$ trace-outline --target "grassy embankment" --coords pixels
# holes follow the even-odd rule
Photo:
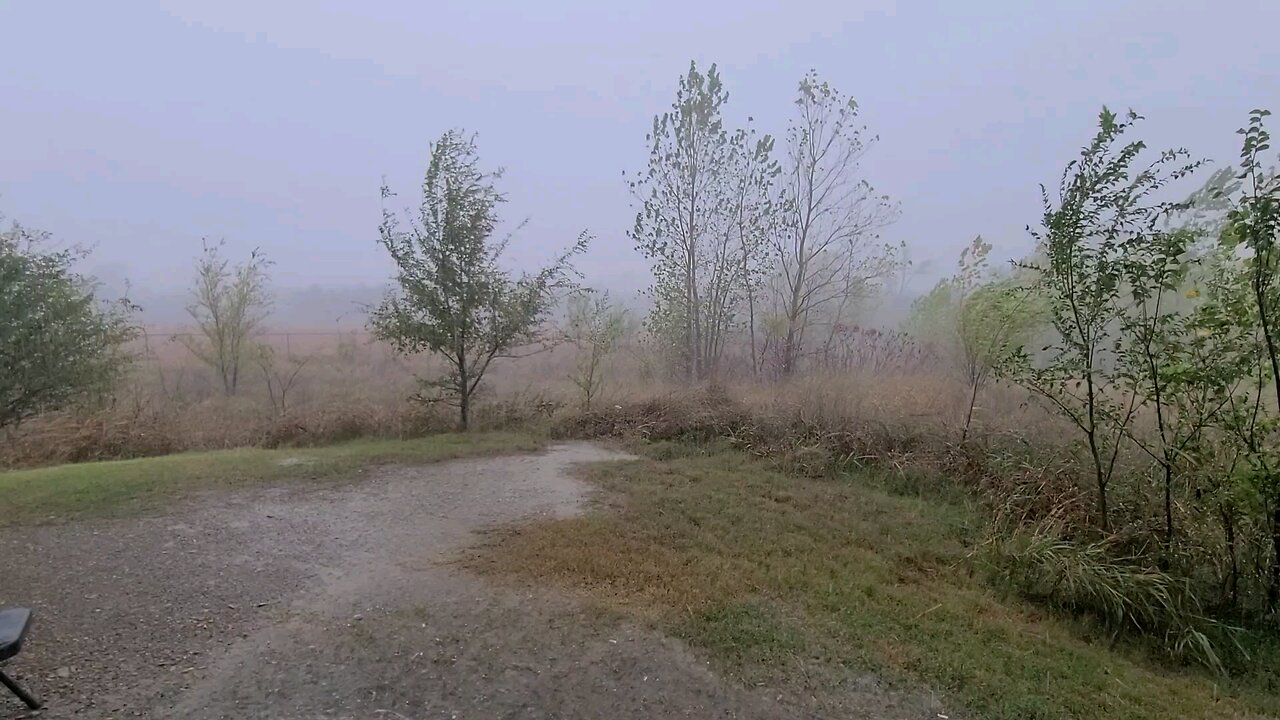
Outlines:
[[[72,464],[0,473],[0,526],[88,517],[110,517],[146,513],[193,492],[262,484],[320,480],[339,480],[357,476],[362,469],[382,464],[398,463],[407,464],[538,450],[544,441],[528,434],[497,432],[463,434],[445,433],[412,440],[360,440],[314,448],[262,449],[255,448],[185,453],[141,459]]]
[[[723,670],[750,684],[760,683],[823,700],[823,687],[838,713],[840,682],[870,672],[904,687],[926,685],[960,716],[987,718],[1160,718],[1255,717],[1280,712],[1280,694],[1270,658],[1256,657],[1258,676],[1228,680],[1201,670],[1171,667],[1144,649],[1007,595],[987,584],[970,556],[982,533],[981,510],[952,485],[865,473],[834,479],[810,479],[779,474],[770,464],[724,448],[659,443],[643,449],[645,460],[590,466],[587,476],[606,491],[598,509],[583,516],[511,528],[479,557],[480,568],[581,587],[607,606],[655,624],[708,653]]]

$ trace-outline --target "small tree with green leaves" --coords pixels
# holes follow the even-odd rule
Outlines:
[[[1013,277],[990,277],[988,263],[991,245],[978,236],[961,252],[956,273],[942,280],[928,293],[915,301],[906,324],[908,331],[917,337],[937,344],[946,356],[953,358],[966,384],[967,404],[961,434],[961,443],[968,439],[979,394],[991,379],[997,366],[1028,341],[1044,322],[1043,309],[1033,291]]]
[[[450,369],[444,377],[418,379],[425,389],[415,397],[426,402],[444,401],[459,408],[459,428],[469,427],[473,398],[492,362],[548,340],[540,331],[555,302],[556,291],[571,286],[571,257],[585,250],[590,237],[584,232],[571,247],[538,272],[515,278],[500,265],[509,238],[494,241],[498,206],[505,198],[494,186],[502,171],[483,171],[474,139],[458,130],[447,131],[433,144],[417,213],[403,226],[393,212],[384,209],[378,240],[396,264],[395,288],[371,313],[369,324],[374,334],[404,353],[436,352]],[[387,187],[382,188],[384,199],[394,196]]]
[[[15,224],[0,232],[0,428],[11,428],[37,413],[59,409],[81,398],[110,390],[130,360],[123,346],[135,333],[129,319],[133,308],[127,301],[105,303],[98,298],[92,281],[74,271],[74,263],[86,254],[77,250],[45,250],[49,236]]]
[[[1244,301],[1235,303],[1237,323],[1251,330],[1255,342],[1244,358],[1250,366],[1253,383],[1252,392],[1233,399],[1225,422],[1242,444],[1242,477],[1261,508],[1270,534],[1271,555],[1266,600],[1269,612],[1280,606],[1280,451],[1280,378],[1280,174],[1263,159],[1271,146],[1265,123],[1268,110],[1253,110],[1248,126],[1238,131],[1243,137],[1239,178],[1243,185],[1238,197],[1233,198],[1221,240],[1225,250],[1242,259],[1243,269],[1235,282],[1236,292],[1228,294]],[[1273,393],[1272,402],[1263,398],[1265,393]]]
[[[197,325],[198,334],[194,336],[179,335],[178,339],[191,352],[215,371],[226,395],[235,395],[238,389],[241,371],[254,352],[252,337],[269,313],[271,305],[268,270],[271,263],[258,249],[253,250],[245,262],[233,265],[222,254],[224,242],[213,244],[205,243],[202,255],[197,261],[193,301],[186,309]]]
[[[611,301],[607,293],[586,292],[570,299],[567,324],[567,338],[576,350],[575,364],[569,379],[580,393],[584,410],[590,410],[592,402],[602,390],[606,377],[606,360],[616,349],[625,329],[626,310]]]
[[[1150,197],[1169,182],[1188,175],[1199,164],[1187,162],[1186,150],[1166,150],[1145,167],[1133,167],[1147,147],[1141,140],[1117,145],[1140,117],[1131,111],[1123,121],[1104,107],[1094,139],[1064,171],[1056,203],[1042,187],[1045,209],[1042,229],[1031,231],[1046,259],[1025,264],[1037,277],[1054,333],[1048,345],[1035,357],[1023,347],[1003,366],[1009,377],[1036,393],[1080,431],[1094,479],[1097,521],[1103,532],[1109,532],[1108,489],[1122,445],[1139,403],[1139,393],[1118,381],[1114,367],[1116,340],[1113,331],[1119,321],[1126,274],[1125,258],[1127,249],[1147,243],[1167,208]]]
[[[1246,339],[1237,313],[1233,314],[1219,291],[1206,300],[1195,287],[1188,287],[1187,278],[1201,260],[1189,256],[1200,235],[1192,226],[1152,231],[1127,244],[1119,261],[1123,290],[1117,298],[1119,305],[1114,376],[1120,388],[1135,396],[1155,425],[1154,432],[1126,426],[1125,435],[1156,464],[1163,492],[1165,563],[1174,539],[1174,484],[1182,478],[1196,473],[1208,463],[1206,433],[1219,422],[1219,416],[1242,381],[1248,376],[1247,365],[1239,360]],[[1186,308],[1186,298],[1195,304]]]
[[[628,182],[640,205],[630,236],[641,253],[653,262],[654,284],[650,292],[654,305],[647,329],[673,357],[686,378],[695,382],[715,376],[732,334],[744,324],[739,314],[745,303],[750,331],[757,308],[767,249],[767,226],[771,213],[772,184],[779,168],[772,158],[773,140],[749,130],[729,132],[721,115],[729,96],[713,63],[704,73],[692,62],[687,73],[682,76],[670,111],[654,117],[648,138],[650,154],[647,169]]]

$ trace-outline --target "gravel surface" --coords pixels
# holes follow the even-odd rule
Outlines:
[[[682,645],[648,628],[602,621],[559,592],[500,587],[468,573],[451,560],[483,529],[530,515],[574,513],[589,489],[566,472],[573,463],[624,457],[587,444],[566,444],[539,455],[473,460],[373,471],[357,484],[334,487],[267,488],[205,495],[158,517],[11,528],[0,531],[0,605],[21,604],[34,608],[37,617],[26,651],[6,669],[48,704],[43,712],[30,713],[0,688],[0,717],[83,718],[116,717],[179,718],[793,718],[811,715],[767,689],[744,689],[721,679]],[[931,704],[887,696],[872,687],[860,703],[863,717],[935,717]]]

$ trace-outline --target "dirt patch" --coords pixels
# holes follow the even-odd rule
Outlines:
[[[358,485],[339,488],[274,488],[202,496],[200,507],[181,508],[161,517],[12,528],[0,531],[0,604],[30,605],[38,616],[27,651],[8,669],[49,705],[39,717],[269,718],[629,718],[686,717],[791,718],[808,716],[788,699],[764,689],[745,689],[719,678],[681,644],[641,626],[600,621],[575,601],[556,592],[498,586],[468,573],[452,561],[483,529],[525,517],[574,514],[589,489],[566,471],[574,463],[622,457],[587,444],[567,444],[540,455],[459,461],[422,467],[378,470]],[[26,717],[15,700],[0,695],[0,717]],[[883,717],[933,717],[916,708]]]

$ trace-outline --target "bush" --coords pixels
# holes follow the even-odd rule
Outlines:
[[[1173,659],[1197,662],[1217,672],[1225,672],[1226,651],[1240,651],[1232,636],[1236,630],[1207,617],[1188,580],[1146,565],[1141,557],[1122,557],[1106,542],[1074,542],[1062,539],[1057,533],[1042,528],[1036,531],[993,536],[984,546],[985,562],[999,582],[1027,597],[1064,611],[1090,615],[1115,631],[1132,631],[1155,639]]]

